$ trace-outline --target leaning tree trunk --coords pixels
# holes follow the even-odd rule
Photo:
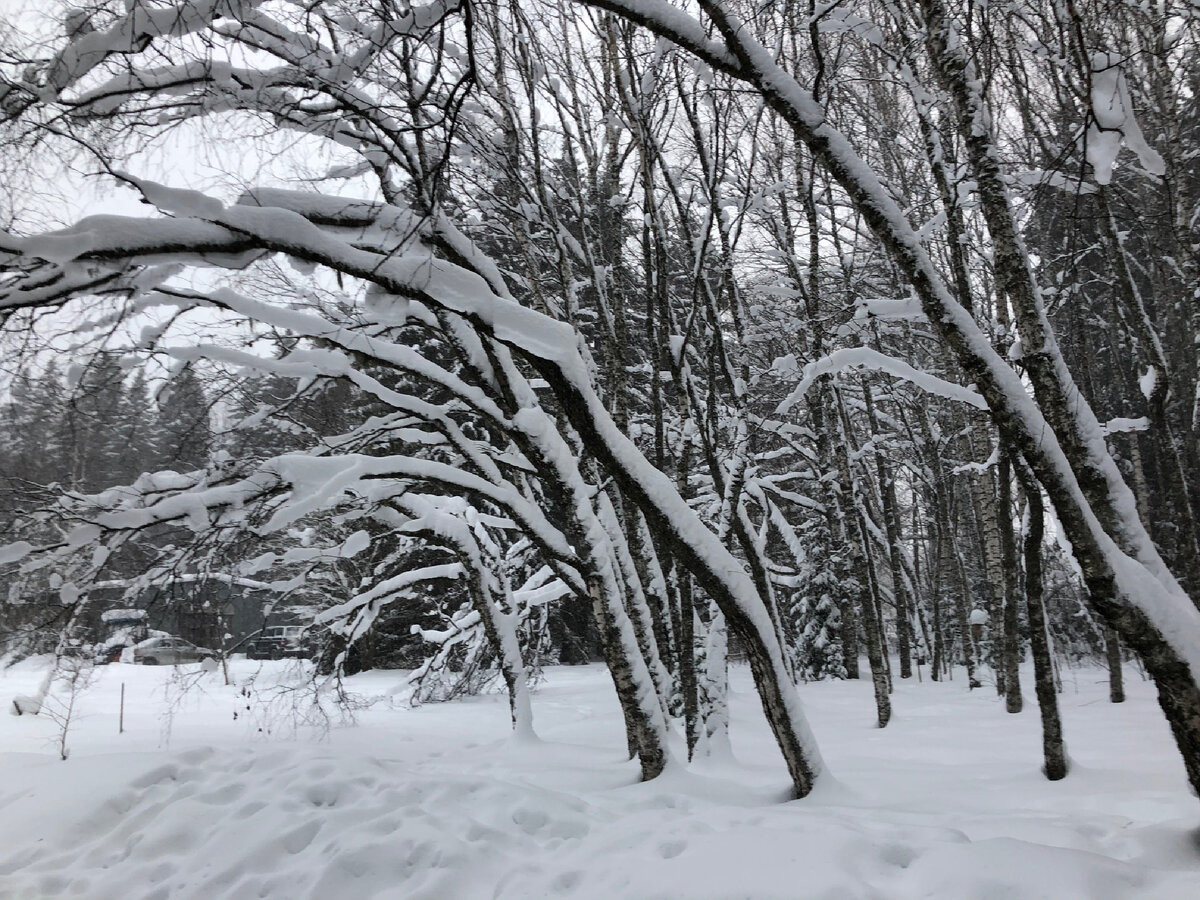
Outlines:
[[[526,458],[536,467],[563,514],[566,534],[578,555],[585,588],[601,638],[602,649],[623,713],[630,753],[640,760],[642,780],[650,780],[661,774],[669,758],[666,717],[651,666],[659,662],[652,656],[648,662],[643,648],[654,647],[653,632],[647,628],[638,629],[626,610],[619,550],[612,541],[624,539],[618,528],[607,529],[588,485],[600,483],[595,477],[585,478],[578,457],[546,412],[534,406],[522,409],[522,427],[513,429],[511,436]],[[516,397],[519,384],[511,358],[498,346],[492,350],[499,370],[509,375],[509,386]],[[614,515],[607,494],[599,495],[610,515]]]
[[[670,715],[678,705],[674,681],[662,659],[653,624],[654,616],[650,608],[626,538],[627,532],[620,524],[615,506],[608,492],[601,492],[597,498],[599,520],[608,533],[613,556],[614,574],[623,590],[625,610],[632,626],[643,659],[649,672],[665,717]]]
[[[445,546],[457,555],[464,569],[469,600],[479,616],[486,636],[497,659],[509,695],[510,711],[514,732],[523,737],[534,737],[528,668],[522,653],[518,636],[516,609],[501,609],[501,590],[495,573],[489,569],[475,534],[464,522],[450,515],[441,514],[427,504],[408,497],[402,497],[392,501],[418,520],[435,521],[436,527],[408,530],[411,534],[420,535],[432,543]]]
[[[730,628],[745,648],[762,706],[785,761],[798,798],[810,793],[823,766],[816,744],[801,709],[772,613],[750,578],[713,533],[698,520],[664,474],[647,465],[637,448],[617,428],[593,396],[571,377],[572,372],[557,360],[531,356],[529,361],[549,383],[574,428],[624,494],[640,507],[656,539],[671,547],[676,562],[690,572],[696,585],[718,605]]]
[[[889,674],[887,670],[886,649],[881,611],[877,603],[877,588],[870,551],[870,539],[866,521],[866,514],[861,505],[864,501],[859,497],[850,463],[850,453],[859,453],[839,391],[837,395],[842,432],[837,442],[835,455],[840,489],[838,499],[844,539],[850,552],[853,580],[857,585],[856,596],[848,598],[847,606],[861,608],[861,619],[866,639],[868,660],[871,673],[879,728],[886,727],[891,715]],[[857,671],[857,640],[855,646],[855,667]]]

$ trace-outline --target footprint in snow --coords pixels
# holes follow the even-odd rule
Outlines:
[[[559,874],[552,883],[552,889],[559,893],[567,893],[571,892],[581,883],[583,874],[580,870],[572,870]]]
[[[512,821],[530,836],[534,835],[546,825],[550,819],[542,811],[525,808],[519,808],[512,813]]]
[[[886,863],[905,870],[917,857],[916,851],[908,845],[897,843],[890,843],[882,846],[879,851],[880,858]]]
[[[173,764],[159,766],[131,781],[132,786],[136,788],[147,788],[165,781],[178,781],[180,774],[180,768]]]
[[[684,852],[688,845],[686,840],[673,840],[661,843],[658,847],[659,855],[665,860],[675,858]]]
[[[287,852],[293,855],[303,852],[311,843],[321,828],[320,822],[311,821],[294,829],[283,836],[282,843]]]
[[[309,787],[305,794],[306,798],[313,806],[322,807],[331,807],[337,804],[339,797],[339,792],[336,786],[330,785],[314,785]]]
[[[252,800],[237,810],[234,814],[235,817],[240,819],[249,818],[267,807],[268,804],[262,800]]]

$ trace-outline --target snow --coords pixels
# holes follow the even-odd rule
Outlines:
[[[1139,388],[1143,396],[1148,400],[1153,396],[1158,380],[1158,374],[1155,366],[1149,366],[1145,372],[1138,377]]]
[[[1120,54],[1109,52],[1095,52],[1091,61],[1091,100],[1093,120],[1089,125],[1086,138],[1086,156],[1094,171],[1094,178],[1098,184],[1108,185],[1122,145],[1134,152],[1144,170],[1153,175],[1162,176],[1165,172],[1165,164],[1160,154],[1152,148],[1146,140],[1135,118],[1132,99],[1121,64],[1122,58]]]
[[[1126,417],[1116,417],[1107,421],[1103,426],[1104,433],[1109,435],[1118,433],[1144,431],[1150,429],[1150,423],[1148,417],[1143,416],[1134,418]]]
[[[18,561],[31,553],[34,549],[33,545],[24,541],[15,542],[0,546],[0,564],[6,564]]]
[[[1095,456],[1095,467],[1106,480],[1112,508],[1100,511],[1116,521],[1117,543],[1091,515],[1069,465],[1035,405],[1026,396],[1018,375],[996,356],[968,313],[956,305],[902,214],[865,162],[854,155],[847,139],[831,129],[821,106],[775,63],[769,52],[745,37],[751,32],[730,25],[728,39],[740,49],[737,61],[708,40],[703,29],[685,13],[663,4],[640,0],[630,6],[640,16],[679,26],[676,37],[700,51],[712,64],[752,72],[778,106],[786,107],[797,130],[820,140],[825,161],[873,217],[875,230],[890,233],[915,273],[927,278],[931,286],[924,299],[929,320],[960,332],[959,354],[979,366],[979,384],[994,407],[1015,413],[1029,435],[1042,442],[1033,460],[1065,485],[1058,496],[1079,505],[1088,530],[1117,575],[1120,599],[1138,605],[1193,669],[1200,670],[1200,646],[1189,640],[1200,618],[1157,555],[1136,518],[1133,499],[1104,448],[1102,430],[1085,405],[1076,410],[1078,422],[1065,429]],[[349,245],[292,210],[237,208],[219,209],[195,194],[151,188],[165,205],[187,212],[217,214],[218,223],[154,219],[125,224],[147,257],[187,258],[166,236],[182,237],[193,254],[206,241],[204,257],[217,248],[243,255],[258,245],[373,279],[397,295],[424,294],[431,304],[461,312],[505,341],[543,360],[569,384],[578,385],[597,434],[611,459],[605,462],[626,476],[644,502],[668,520],[678,516],[680,541],[710,565],[735,604],[746,607],[760,631],[768,624],[739,566],[683,504],[666,478],[661,478],[605,416],[599,402],[586,391],[588,367],[571,331],[489,292],[497,289],[490,281],[412,251],[384,261],[379,254]],[[45,252],[63,261],[84,254],[101,261],[118,247],[96,219],[87,226],[58,233],[59,244]],[[196,528],[209,526],[207,511],[216,502],[240,503],[254,485],[240,485],[218,493],[197,494],[158,505],[152,516],[189,516]],[[298,477],[296,487],[315,507],[357,482],[357,473],[344,470],[320,484]],[[280,309],[258,318],[263,322],[284,320],[350,348],[361,336],[342,331],[327,335],[322,322],[315,333],[302,327],[316,318]],[[150,511],[134,509],[106,517],[103,524],[130,527],[152,521]],[[1096,114],[1121,114],[1126,141],[1136,123],[1112,104]],[[253,309],[251,302],[212,295],[233,311]],[[438,370],[434,377],[465,398],[470,394]],[[799,705],[785,698],[791,720],[802,724]],[[78,530],[71,540],[89,542],[94,536]],[[773,668],[780,669],[777,648],[769,647]],[[967,402],[981,403],[973,392],[961,389]],[[113,52],[118,44],[107,44],[90,52]],[[133,38],[152,32],[126,29]],[[1061,379],[1070,395],[1068,376]]]
[[[888,356],[868,347],[859,346],[839,349],[825,357],[805,365],[798,384],[774,411],[777,416],[785,416],[805,395],[820,376],[857,367],[877,369],[911,382],[929,393],[964,402],[978,409],[987,409],[987,403],[977,392],[920,370],[901,360]],[[797,365],[793,354],[774,360],[773,369],[783,374],[794,371]]]
[[[147,611],[142,609],[130,609],[112,609],[104,611],[101,615],[101,621],[106,623],[113,622],[121,622],[140,621],[147,618]]]
[[[391,706],[387,694],[406,673],[372,671],[347,680],[346,687],[362,705],[352,725],[305,715],[304,694],[284,691],[298,664],[238,661],[229,664],[234,685],[198,667],[101,666],[69,735],[70,761],[57,759],[55,725],[44,716],[0,716],[0,751],[8,776],[0,786],[0,894],[7,898],[318,898],[468,900],[562,897],[580,900],[865,898],[955,900],[1191,900],[1200,894],[1200,856],[1195,845],[1196,806],[1149,684],[1127,670],[1128,702],[1110,705],[1103,671],[1065,669],[1061,704],[1074,764],[1066,780],[1051,784],[1040,775],[1037,714],[1008,715],[992,691],[967,691],[964,681],[897,684],[893,724],[875,729],[869,681],[805,685],[806,705],[835,773],[805,800],[784,802],[790,787],[743,665],[731,667],[731,750],[640,785],[637,765],[625,760],[619,708],[602,667],[553,668],[533,702],[541,740],[514,740],[503,694],[410,709]],[[45,666],[26,661],[0,676],[4,700],[37,687]],[[116,729],[121,686],[126,690],[125,734]]]
[[[196,0],[185,4],[152,9],[141,3],[126,3],[127,14],[117,19],[107,30],[82,33],[76,28],[72,29],[72,40],[51,60],[43,66],[30,67],[25,74],[26,82],[23,86],[44,101],[53,101],[66,89],[82,79],[113,55],[137,53],[148,38],[167,35],[180,36],[195,32],[218,17],[243,15],[262,0]],[[15,112],[28,103],[15,100],[9,113]]]
[[[193,217],[203,219],[210,219],[219,216],[224,208],[222,203],[198,191],[187,189],[172,188],[152,181],[137,178],[131,174],[118,172],[117,177],[133,185],[140,191],[147,201],[163,212],[183,217]]]

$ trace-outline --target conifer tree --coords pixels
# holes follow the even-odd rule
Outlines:
[[[124,373],[115,355],[101,351],[92,357],[83,366],[68,397],[59,430],[71,465],[64,478],[72,488],[91,491],[119,482],[125,450],[113,425],[119,420],[124,400]]]
[[[156,411],[151,400],[146,378],[142,369],[138,369],[124,392],[117,420],[112,425],[124,450],[119,463],[119,481],[123,483],[133,481],[143,472],[153,468],[155,461],[155,448],[154,444],[156,420]]]
[[[176,373],[158,394],[158,415],[154,438],[156,460],[159,468],[187,471],[203,468],[208,462],[213,443],[209,406],[203,387],[193,368],[189,366]]]
[[[66,412],[61,375],[53,359],[40,375],[25,369],[17,373],[10,388],[10,398],[4,408],[3,449],[5,490],[18,490],[20,485],[41,485],[66,479],[68,471],[67,447],[63,440],[62,421]]]

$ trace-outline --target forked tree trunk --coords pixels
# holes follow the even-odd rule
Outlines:
[[[640,631],[626,610],[619,550],[612,542],[624,540],[607,494],[599,497],[609,516],[603,517],[597,512],[595,497],[589,495],[587,483],[599,484],[592,459],[580,466],[560,430],[549,427],[549,420],[531,414],[525,430],[513,430],[512,437],[528,460],[536,466],[551,493],[559,498],[566,515],[565,532],[580,558],[580,567],[602,644],[602,650],[622,709],[630,754],[640,760],[642,780],[650,780],[661,774],[668,760],[666,715],[652,670],[657,652],[652,631],[644,626]],[[584,468],[592,470],[585,482]],[[633,567],[630,561],[625,568],[629,574]],[[603,518],[609,518],[607,529]]]
[[[636,652],[636,645],[627,619],[622,621],[607,598],[605,587],[600,578],[588,578],[588,588],[595,620],[601,635],[602,651],[620,703],[626,728],[627,744],[630,757],[639,759],[642,781],[648,781],[660,775],[666,764],[666,750],[661,729],[656,721],[658,697],[649,695],[654,693],[651,685],[637,678],[630,651]]]
[[[608,492],[601,492],[596,499],[599,521],[608,533],[613,561],[613,575],[623,595],[622,606],[632,628],[640,652],[653,684],[665,717],[678,712],[679,700],[674,691],[674,682],[662,659],[653,624],[654,616],[648,604],[626,537],[626,531],[619,522],[616,509]]]

